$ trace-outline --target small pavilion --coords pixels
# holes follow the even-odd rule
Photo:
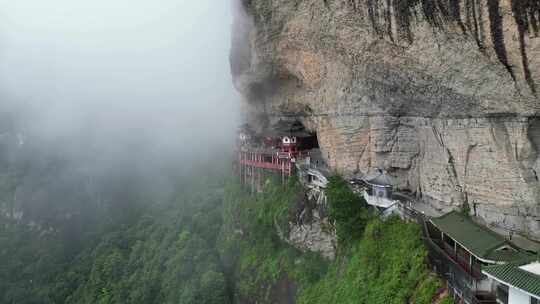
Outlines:
[[[370,186],[364,193],[364,197],[367,203],[370,205],[386,209],[390,208],[397,204],[397,200],[393,200],[393,190],[395,183],[394,178],[389,175],[385,170],[377,169],[372,173],[367,175],[361,179]]]

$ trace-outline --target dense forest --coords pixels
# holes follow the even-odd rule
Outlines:
[[[2,218],[0,237],[0,258],[3,262],[0,266],[0,303],[228,303],[230,294],[215,244],[221,227],[222,218],[221,213],[222,182],[218,177],[202,181],[201,177],[190,180],[179,178],[174,191],[165,197],[140,193],[140,189],[130,188],[133,192],[119,197],[123,202],[119,204],[112,203],[92,210],[85,210],[84,215],[66,218],[63,224],[59,218],[55,223],[34,219],[30,223],[24,218],[10,218],[6,213]]]
[[[221,160],[211,164],[201,164],[194,161],[181,167],[168,159],[150,163],[144,159],[149,152],[102,160],[92,151],[83,151],[80,147],[89,147],[67,138],[44,142],[33,132],[23,132],[24,128],[7,119],[0,119],[3,123],[0,134],[0,262],[0,303],[228,303],[230,294],[216,245],[222,221],[221,207],[227,169]]]

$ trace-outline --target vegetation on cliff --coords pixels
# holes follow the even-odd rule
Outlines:
[[[420,229],[417,225],[403,222],[395,217],[384,222],[369,213],[364,201],[351,191],[344,180],[337,176],[331,178],[327,194],[331,202],[330,216],[334,220],[341,248],[338,258],[332,262],[323,260],[312,253],[301,253],[280,240],[277,231],[282,231],[289,208],[303,199],[301,190],[292,182],[284,192],[279,186],[268,185],[263,193],[252,196],[243,192],[239,186],[230,186],[227,191],[225,224],[226,230],[237,233],[225,233],[224,252],[235,265],[233,270],[240,298],[247,298],[260,303],[299,303],[303,304],[330,303],[406,303],[429,304],[441,285],[439,279],[428,271],[426,263],[427,252],[422,242]],[[276,295],[278,286],[281,290],[288,290],[287,294]]]
[[[370,217],[366,203],[364,199],[353,193],[344,179],[337,175],[329,178],[329,184],[326,192],[330,205],[330,216],[335,224],[336,233],[341,247],[346,247],[357,243],[362,237],[364,228]]]
[[[355,244],[332,265],[324,277],[319,281],[301,292],[298,302],[302,304],[333,303],[403,303],[430,304],[440,285],[439,279],[429,273],[425,263],[426,251],[423,245],[419,228],[412,224],[407,224],[396,218],[384,222],[377,219],[371,220],[367,225],[361,240]]]
[[[221,254],[230,266],[230,272],[234,278],[235,285],[239,299],[252,299],[248,302],[258,301],[265,303],[287,303],[296,296],[296,288],[313,284],[325,273],[328,263],[319,255],[312,253],[304,253],[284,243],[279,236],[279,231],[286,234],[289,207],[302,198],[299,186],[295,181],[290,181],[285,192],[279,184],[268,181],[263,192],[253,196],[245,192],[240,185],[233,183],[227,188],[225,200],[224,225],[221,242]]]

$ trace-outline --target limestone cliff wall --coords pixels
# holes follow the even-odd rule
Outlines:
[[[347,175],[367,172],[374,167],[384,167],[396,175],[402,189],[408,189],[443,211],[469,206],[472,213],[495,225],[540,239],[540,184],[538,178],[540,167],[540,36],[540,0],[242,0],[237,6],[231,62],[235,85],[245,98],[246,117],[260,128],[282,117],[296,117],[317,134],[324,156],[331,167]]]

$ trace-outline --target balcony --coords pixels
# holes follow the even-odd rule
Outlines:
[[[474,264],[471,268],[469,264],[469,257],[464,257],[461,255],[455,253],[454,247],[446,242],[444,242],[439,239],[431,239],[432,242],[442,250],[446,256],[446,258],[453,262],[455,264],[463,271],[469,275],[473,278],[478,280],[484,278],[484,276],[481,272],[480,265],[472,263]]]

